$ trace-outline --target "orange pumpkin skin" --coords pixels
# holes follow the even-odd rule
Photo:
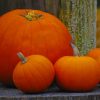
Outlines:
[[[100,57],[96,60],[98,63],[99,64],[99,67],[100,67]],[[100,74],[99,74],[100,77]],[[100,68],[99,68],[100,69]]]
[[[93,48],[95,49],[91,49],[88,53],[87,55],[97,60],[99,57],[100,59],[100,48]]]
[[[98,75],[100,80],[100,48],[93,48],[95,49],[91,49],[88,53],[87,56],[89,56],[93,58],[98,62],[99,68],[98,67],[99,74]]]
[[[65,55],[73,55],[73,51],[71,45],[70,46],[71,37],[68,31],[62,22],[60,21],[55,17],[54,16],[44,12],[36,10],[34,10],[34,12],[42,15],[42,17],[31,21],[27,19],[23,16],[27,12],[24,10],[19,10],[21,9],[17,10],[16,10],[9,12],[1,17],[0,20],[0,79],[4,85],[11,85],[12,83],[12,74],[15,66],[19,60],[17,56],[16,57],[16,53],[20,51],[24,53],[27,56],[35,54],[39,54],[45,56],[50,59],[53,63],[59,58]]]
[[[13,80],[16,87],[26,93],[35,93],[42,92],[50,86],[54,78],[55,74],[54,68],[52,63],[45,57],[40,55],[31,55],[33,56],[29,56],[27,59],[27,62],[23,64],[21,63],[23,62],[19,62],[15,68],[13,74]]]
[[[99,82],[97,70],[98,70],[98,65],[97,63],[93,58],[89,57],[84,57],[86,56],[80,57],[69,57],[65,56],[65,57],[60,58],[55,64],[54,66],[56,75],[56,79],[59,87],[65,90],[74,91],[82,92],[89,91],[95,88],[96,84]]]

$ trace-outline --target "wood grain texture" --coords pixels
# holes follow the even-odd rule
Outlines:
[[[71,33],[76,45],[78,48],[81,54],[83,54],[83,55],[87,53],[91,48],[95,48],[96,46],[96,8],[97,10],[96,5],[97,1],[95,0],[66,0],[68,1],[64,0],[61,0],[61,5],[60,12],[60,16],[59,16],[61,20],[65,23],[65,25],[69,27],[69,29],[70,33]]]
[[[44,93],[34,94],[25,94],[19,90],[14,88],[9,88],[3,87],[1,84],[0,86],[0,100],[100,100],[100,88],[98,86],[92,91],[83,93],[79,92],[81,93],[75,93],[66,91],[62,91],[58,88],[56,87],[52,87],[48,89],[50,90],[46,90]]]

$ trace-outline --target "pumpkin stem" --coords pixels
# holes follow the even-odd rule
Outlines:
[[[75,56],[81,56],[79,49],[75,46],[75,44],[71,42],[71,45],[73,49],[74,55]]]
[[[23,64],[27,62],[27,58],[20,52],[16,54],[18,55],[18,56],[21,60],[21,61]]]
[[[37,20],[41,18],[42,18],[43,15],[42,14],[38,14],[33,11],[27,11],[25,15],[24,16],[27,20],[32,21],[33,20]]]

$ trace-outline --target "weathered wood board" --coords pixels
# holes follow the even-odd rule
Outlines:
[[[98,87],[96,88],[92,91],[91,92],[79,93],[67,92],[69,91],[65,92],[58,89],[60,88],[54,87],[56,88],[51,88],[43,93],[37,94],[25,94],[19,90],[18,89],[10,88],[2,87],[4,86],[0,85],[0,100],[100,100],[100,88]]]

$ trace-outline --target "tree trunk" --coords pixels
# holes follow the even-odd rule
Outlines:
[[[96,5],[97,1],[95,0],[1,0],[0,3],[0,12],[1,14],[9,10],[17,8],[27,8],[40,9],[44,11],[49,12],[55,15],[61,19],[64,24],[68,27],[70,32],[72,35],[73,39],[81,54],[85,54],[92,48],[96,47]]]

